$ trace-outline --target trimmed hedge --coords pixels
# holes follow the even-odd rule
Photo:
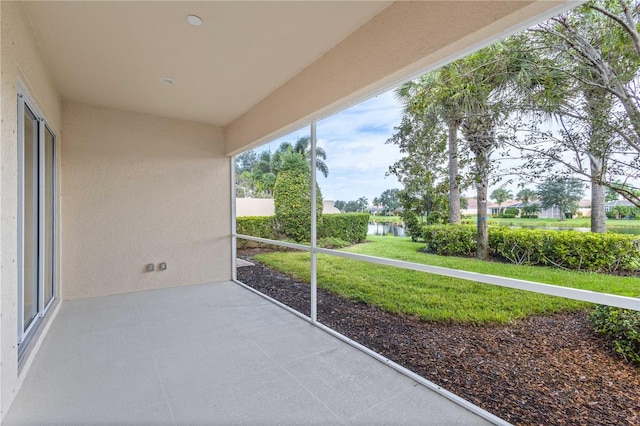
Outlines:
[[[593,326],[595,332],[602,334],[612,341],[615,352],[622,356],[625,360],[636,363],[640,363],[640,312],[636,311],[601,305],[595,308],[593,312],[589,315],[589,320]]]
[[[330,214],[321,216],[322,220],[318,224],[317,234],[319,239],[334,239],[344,241],[351,243],[360,243],[366,240],[369,218],[369,214],[363,213],[348,213],[346,214]],[[257,237],[278,240],[280,240],[285,237],[278,231],[278,224],[275,216],[252,216],[250,217],[238,217],[236,220],[236,229],[238,234],[248,235]]]
[[[470,256],[475,254],[476,248],[476,229],[473,225],[459,224],[452,225],[434,225],[423,227],[423,237],[427,244],[427,251],[440,255],[451,256]]]
[[[352,243],[360,243],[366,240],[369,220],[369,213],[347,213],[345,214],[334,214],[322,215],[322,220],[318,226],[317,233],[319,239],[326,238],[335,238]]]
[[[534,229],[514,229],[502,227],[489,229],[489,246],[492,253],[513,263],[534,265],[553,266],[565,269],[599,272],[612,272],[626,270],[635,270],[640,268],[640,241],[636,236],[611,233],[601,234],[586,232],[546,230]]]
[[[534,229],[515,229],[503,227],[489,227],[489,247],[491,254],[515,264],[553,266],[565,269],[598,272],[634,271],[640,268],[640,240],[637,236],[611,233],[601,234],[586,232],[546,230]],[[441,255],[456,256],[473,256],[476,250],[476,227],[468,225],[440,225],[425,227],[423,234],[427,244],[427,251]]]
[[[245,217],[238,217],[236,220],[236,233],[241,234],[263,238],[272,239],[278,239],[279,235],[276,231],[276,223],[275,216],[247,216]]]
[[[263,238],[277,240],[281,238],[277,231],[277,224],[275,216],[248,216],[236,218],[236,233]],[[264,244],[246,240],[238,239],[238,243],[241,248],[252,247],[256,247],[269,246]]]
[[[518,208],[514,207],[509,207],[505,209],[504,214],[509,215],[517,216],[520,212]]]

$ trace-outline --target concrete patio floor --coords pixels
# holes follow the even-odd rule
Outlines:
[[[226,282],[64,302],[3,424],[386,424],[488,424],[485,420],[261,297],[232,282]]]

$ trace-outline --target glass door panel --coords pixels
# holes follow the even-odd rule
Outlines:
[[[37,329],[40,318],[44,316],[47,309],[55,297],[55,268],[54,264],[55,254],[55,215],[55,136],[45,123],[31,99],[21,90],[18,100],[18,156],[19,178],[18,192],[19,204],[18,226],[19,244],[18,258],[19,270],[18,296],[19,300],[17,320],[18,342],[18,355],[19,359],[23,356],[33,333]]]
[[[43,280],[44,292],[44,308],[48,305],[54,294],[54,258],[53,256],[54,226],[54,137],[48,127],[45,127],[44,148],[44,163],[43,167],[44,177],[43,191],[44,205],[43,211],[44,219],[43,223],[44,227],[42,234],[44,244],[43,257],[44,276]]]
[[[24,193],[23,262],[23,331],[27,330],[38,313],[38,236],[38,141],[39,121],[25,104],[24,109],[24,162],[23,166],[24,174]]]

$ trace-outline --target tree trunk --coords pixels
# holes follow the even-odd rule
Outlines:
[[[610,149],[610,136],[604,126],[602,121],[602,117],[606,117],[611,111],[611,101],[607,94],[600,90],[593,89],[584,91],[588,106],[587,109],[590,127],[588,146],[587,145],[586,153],[590,161],[591,191],[591,232],[598,233],[606,233],[605,199],[605,187],[599,184],[603,178]]]
[[[489,180],[491,165],[490,159],[492,150],[494,145],[494,134],[493,123],[490,118],[490,114],[474,114],[463,123],[462,129],[470,149],[473,153],[475,158],[475,178],[477,193],[477,204],[478,208],[477,217],[477,249],[476,247],[477,258],[483,260],[488,259],[489,255],[487,214],[487,204]]]
[[[458,124],[455,120],[448,122],[448,141],[449,193],[449,220],[450,224],[457,224],[461,222],[460,199],[460,193],[458,181],[459,166],[458,163],[458,153],[457,140]]]
[[[598,233],[606,233],[606,225],[605,202],[605,187],[594,182],[592,182],[591,195],[591,232]]]
[[[478,210],[477,217],[477,258],[483,260],[488,259],[489,255],[488,238],[487,209],[487,203],[488,181],[487,179],[482,179],[482,181],[477,183],[477,206]]]
[[[597,183],[595,179],[592,178],[591,183],[591,232],[598,233],[606,233],[605,195],[605,187]],[[593,161],[591,161],[591,176],[600,176],[601,172],[601,168]]]

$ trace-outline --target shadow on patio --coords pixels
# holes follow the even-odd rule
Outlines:
[[[64,302],[3,424],[134,424],[275,424],[486,424],[483,419],[365,354],[235,283],[220,283],[158,290]]]

